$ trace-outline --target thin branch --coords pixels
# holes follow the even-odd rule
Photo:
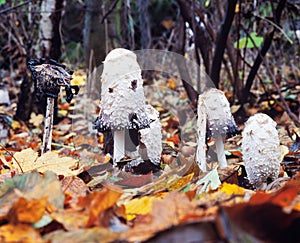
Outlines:
[[[218,87],[218,86],[220,79],[220,74],[221,66],[225,49],[226,47],[227,40],[229,33],[235,14],[235,9],[237,1],[238,0],[229,0],[226,14],[225,18],[217,35],[216,46],[214,55],[211,69],[210,76],[216,87]]]
[[[250,92],[251,87],[253,83],[255,77],[263,60],[269,49],[272,43],[273,37],[275,33],[276,29],[275,27],[270,34],[265,38],[263,45],[260,51],[257,55],[256,59],[253,65],[247,78],[245,88],[243,94],[243,98],[240,102],[245,103],[248,99]],[[281,15],[285,5],[286,1],[287,0],[281,0],[278,4],[278,5],[275,11],[274,22],[279,25]]]
[[[300,127],[300,123],[298,118],[297,117],[291,110],[281,92],[279,88],[275,78],[269,67],[269,66],[265,59],[264,61],[264,65],[265,63],[266,70],[268,74],[271,78],[274,86],[279,96],[281,101],[283,104],[286,111],[289,116],[293,121],[297,127]]]
[[[112,4],[108,10],[103,16],[100,22],[102,25],[104,22],[104,21],[108,16],[115,8],[119,0],[115,0]]]
[[[20,169],[23,174],[24,172],[19,162],[18,161],[11,152],[6,149],[5,146],[3,146],[0,142],[0,145],[2,148],[3,149],[12,156],[12,157],[16,162]]]
[[[1,10],[0,13],[1,14],[9,12],[21,7],[37,0],[29,0],[27,1],[26,1],[17,5]]]

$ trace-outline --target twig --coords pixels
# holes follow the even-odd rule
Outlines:
[[[0,142],[0,145],[2,148],[3,149],[12,156],[12,157],[16,162],[20,169],[23,174],[24,172],[19,162],[18,161],[11,152],[6,149],[5,146],[3,146]]]
[[[266,68],[266,70],[268,74],[272,80],[274,86],[283,104],[286,111],[289,116],[293,121],[297,127],[300,127],[300,123],[298,119],[294,113],[290,110],[290,108],[286,102],[286,101],[281,92],[278,86],[275,78],[272,72],[271,71],[269,66],[265,59],[263,59],[263,62]]]
[[[27,1],[26,1],[17,5],[4,9],[0,11],[0,14],[6,13],[18,8],[28,4],[34,0],[29,0]]]
[[[115,0],[112,4],[110,8],[108,10],[103,16],[100,22],[102,25],[104,22],[104,21],[112,11],[113,11],[117,4],[119,0]]]

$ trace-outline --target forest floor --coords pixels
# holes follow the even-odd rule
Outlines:
[[[28,123],[13,120],[17,99],[13,99],[10,104],[0,106],[0,112],[3,117],[0,135],[9,132],[0,138],[0,242],[178,242],[182,241],[199,242],[300,242],[299,230],[300,224],[300,167],[297,136],[300,132],[293,124],[283,110],[276,113],[273,117],[278,124],[281,152],[281,172],[279,178],[273,182],[263,191],[255,191],[246,179],[241,148],[241,134],[227,139],[225,145],[228,168],[219,169],[214,159],[213,141],[208,142],[211,148],[209,155],[211,170],[204,173],[200,172],[195,162],[197,119],[178,80],[160,77],[150,86],[145,86],[145,95],[149,103],[159,110],[163,136],[162,171],[140,175],[128,173],[112,167],[107,156],[102,153],[104,138],[92,128],[99,111],[99,98],[88,98],[85,94],[85,72],[76,72],[72,81],[82,87],[81,91],[69,105],[61,98],[58,107],[59,124],[54,125],[52,151],[40,156],[43,122],[43,116],[33,113]],[[249,115],[270,110],[267,103],[262,102],[246,110]],[[240,123],[239,130],[243,130],[244,124]]]

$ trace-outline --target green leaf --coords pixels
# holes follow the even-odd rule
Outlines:
[[[6,2],[6,0],[0,0],[0,6],[5,4]]]
[[[260,47],[262,45],[263,41],[263,37],[257,36],[255,32],[251,32],[253,33],[250,33],[250,37],[244,37],[234,43],[234,48],[244,49],[245,48],[249,48]]]

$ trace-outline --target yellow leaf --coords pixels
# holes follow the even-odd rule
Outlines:
[[[130,201],[129,203],[125,204],[126,218],[127,220],[131,220],[135,218],[137,214],[138,215],[145,215],[151,212],[152,206],[152,202],[155,197],[151,196],[151,197],[144,196],[146,197],[138,198],[136,198]]]
[[[228,195],[238,194],[239,195],[243,195],[245,192],[244,188],[238,186],[234,184],[231,184],[224,182],[221,187],[220,189],[221,191],[226,193]]]
[[[182,188],[188,184],[192,179],[194,175],[194,173],[190,173],[192,174],[189,174],[181,178],[177,179],[170,184],[167,189],[170,190],[178,190]]]
[[[35,127],[39,127],[43,122],[43,115],[40,114],[36,115],[33,111],[30,116],[30,118],[29,122],[35,126]]]
[[[11,125],[11,126],[13,129],[17,129],[21,127],[21,124],[17,121],[13,120],[13,121]]]
[[[39,243],[44,242],[41,238],[40,234],[29,225],[25,224],[11,225],[13,224],[7,224],[0,227],[1,242],[18,242],[35,243]]]
[[[72,76],[71,85],[76,85],[81,86],[85,85],[86,81],[86,74],[81,70],[79,70],[75,72],[74,73]]]
[[[65,117],[68,113],[68,111],[66,110],[59,110],[58,113],[59,115]]]

